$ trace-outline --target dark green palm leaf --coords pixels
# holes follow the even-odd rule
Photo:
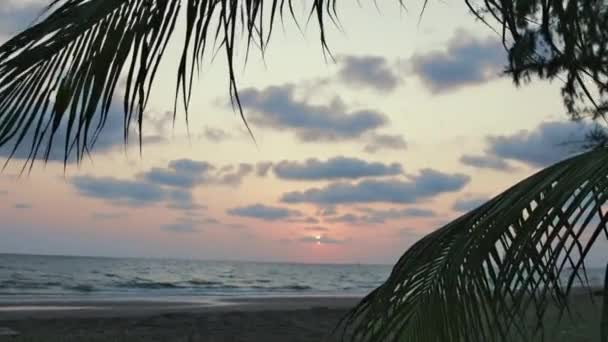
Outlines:
[[[443,341],[512,341],[516,337],[523,340],[536,341],[542,329],[543,317],[549,305],[554,305],[563,310],[568,307],[568,296],[574,285],[585,285],[585,259],[591,247],[602,234],[607,233],[608,212],[605,204],[608,197],[608,149],[602,148],[569,159],[539,172],[514,186],[482,206],[459,218],[427,236],[410,248],[398,262],[386,283],[365,298],[344,324],[354,330],[354,341],[415,341],[426,342]],[[534,313],[537,329],[526,329],[522,323],[522,317]]]
[[[266,25],[271,28],[276,17],[288,10],[293,14],[291,0],[262,1],[210,0],[54,0],[38,23],[11,39],[0,48],[0,148],[10,142],[14,144],[13,154],[30,133],[31,146],[30,161],[34,161],[40,152],[48,159],[54,136],[63,123],[66,127],[65,162],[74,151],[78,161],[89,151],[104,126],[120,77],[126,77],[124,96],[124,139],[128,138],[130,124],[136,121],[140,134],[145,109],[155,74],[177,22],[183,16],[185,23],[185,39],[182,56],[177,73],[176,101],[180,97],[187,108],[191,96],[193,76],[206,52],[208,41],[215,43],[225,52],[229,68],[230,94],[240,110],[240,105],[233,66],[238,29],[244,30],[248,45],[255,44],[263,48],[270,38],[271,30],[263,30]],[[333,11],[334,1],[315,0],[310,2],[311,14],[316,17],[322,29],[326,13]],[[324,31],[321,30],[321,42],[326,49]],[[265,10],[271,11],[269,16],[264,15]]]

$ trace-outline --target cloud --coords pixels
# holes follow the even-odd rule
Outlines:
[[[487,141],[489,146],[485,154],[492,156],[522,162],[533,167],[543,167],[554,163],[572,155],[583,151],[581,145],[585,140],[588,133],[593,129],[593,125],[584,122],[562,121],[556,121],[552,122],[544,122],[531,131],[527,130],[523,130],[511,135],[495,136],[488,136]]]
[[[109,213],[101,212],[96,212],[91,215],[92,220],[98,220],[102,221],[109,220],[113,220],[120,219],[128,217],[128,213],[124,212]]]
[[[331,217],[325,219],[326,222],[335,223],[345,223],[355,225],[378,224],[382,224],[387,221],[405,218],[432,218],[438,216],[433,210],[417,208],[393,208],[385,210],[381,210],[370,208],[357,208],[357,210],[363,214],[361,215],[356,215],[351,213],[339,216]]]
[[[231,139],[232,137],[229,133],[221,129],[215,128],[205,127],[204,131],[202,135],[205,139],[211,142],[218,143]]]
[[[8,191],[6,190],[0,190],[0,196],[3,196],[8,195]]]
[[[266,127],[284,130],[288,129],[293,131],[300,140],[306,142],[329,141],[338,141],[358,139],[362,135],[388,123],[387,116],[377,111],[368,109],[364,110],[349,111],[339,97],[335,98],[333,102],[328,105],[314,105],[295,98],[293,85],[284,85],[282,86],[274,86],[261,90],[250,88],[242,90],[240,94],[241,103],[245,109],[252,111],[249,116],[252,123],[262,127]]]
[[[407,149],[407,143],[404,138],[400,135],[392,135],[378,134],[372,133],[370,137],[370,141],[365,145],[364,150],[365,152],[373,154],[381,150],[403,150]]]
[[[213,165],[206,162],[200,162],[186,159],[177,160],[171,161],[167,169],[153,168],[141,175],[147,182],[163,185],[189,189],[199,184],[201,184],[210,177],[208,173],[214,169]]]
[[[503,159],[492,155],[464,155],[460,158],[460,162],[465,165],[477,168],[485,169],[489,169],[507,172],[514,170],[514,168],[507,162]]]
[[[272,168],[273,164],[272,162],[258,162],[256,165],[256,175],[259,177],[266,177],[271,168]]]
[[[175,209],[187,211],[203,210],[207,207],[196,203],[191,189],[186,190],[178,189],[176,190],[172,190],[167,192],[167,207],[171,209]]]
[[[456,200],[452,207],[454,211],[463,212],[468,212],[486,203],[490,199],[484,196],[468,196],[463,198]]]
[[[106,200],[118,204],[125,204],[135,206],[139,206],[155,204],[164,201],[167,197],[167,191],[159,185],[139,180],[121,180],[109,177],[77,176],[71,179],[70,182],[81,195],[94,198]]]
[[[232,216],[254,218],[269,221],[281,220],[288,219],[294,217],[302,216],[302,213],[299,211],[281,207],[276,207],[268,206],[261,204],[255,204],[249,206],[233,208],[227,210],[227,213]]]
[[[318,219],[314,217],[308,216],[309,217],[293,218],[287,219],[286,222],[295,223],[315,224],[319,223],[320,222],[319,219]]]
[[[340,56],[338,60],[340,68],[338,75],[341,81],[348,86],[360,88],[367,87],[380,92],[392,91],[399,85],[399,75],[393,71],[392,67],[384,57],[380,56]]]
[[[93,128],[88,137],[88,143],[89,151],[92,155],[108,153],[124,146],[124,134],[123,111],[116,105],[112,105],[103,128],[92,146],[93,138]],[[163,117],[167,114],[146,113],[146,118],[145,122],[151,122],[151,125],[145,125],[142,140],[143,145],[160,143],[166,141],[163,132],[159,130],[166,121]],[[66,155],[65,150],[65,142],[67,137],[67,124],[65,118],[60,125],[58,130],[53,137],[53,142],[49,151],[48,160],[51,162],[63,162]],[[27,133],[11,158],[17,160],[27,160],[30,156],[31,149],[34,138],[34,129],[27,131]],[[51,132],[47,132],[39,137],[42,138],[40,147],[36,156],[39,159],[44,158],[48,147],[48,141]],[[18,139],[13,138],[0,147],[0,157],[9,157]],[[137,125],[132,123],[130,127],[130,142],[134,142],[133,137],[138,137],[137,129]],[[76,161],[76,150],[75,148],[68,152],[67,162],[72,163]],[[73,131],[69,139],[72,140],[75,138]]]
[[[320,216],[324,217],[337,215],[337,210],[336,206],[330,205],[332,206],[327,206],[323,208],[319,208],[317,211],[317,215]]]
[[[4,0],[0,9],[0,44],[2,44],[10,37],[27,28],[37,17],[48,3],[43,0],[28,0],[10,1]]]
[[[181,219],[176,222],[168,224],[161,225],[160,229],[167,232],[178,233],[197,233],[201,231],[200,226],[200,222],[195,220],[189,219]]]
[[[291,192],[283,195],[281,201],[287,203],[301,203],[305,202],[326,205],[356,203],[373,203],[377,202],[396,203],[414,203],[420,200],[427,199],[446,192],[454,192],[463,188],[470,180],[469,176],[462,174],[447,174],[431,169],[423,169],[418,176],[411,177],[407,181],[395,179],[387,180],[365,180],[355,184],[347,183],[333,183],[321,188],[314,188],[301,192]]]
[[[312,244],[343,244],[351,241],[349,240],[351,239],[339,239],[333,238],[325,235],[321,235],[319,236],[308,236],[300,238],[297,241],[301,243]]]
[[[403,173],[403,169],[400,164],[394,163],[389,165],[377,162],[368,162],[357,158],[335,157],[325,161],[320,161],[317,159],[309,159],[303,163],[288,161],[282,161],[274,166],[273,171],[278,178],[286,180],[324,180],[347,179],[357,179],[367,177],[393,176]]]
[[[326,227],[320,226],[309,226],[304,228],[305,231],[318,232],[326,232],[330,230]]]
[[[219,184],[230,185],[241,185],[243,178],[251,174],[254,170],[254,166],[250,164],[241,163],[236,171],[233,172],[229,171],[222,173],[217,181]]]
[[[26,210],[32,209],[33,208],[32,204],[28,203],[16,203],[14,206],[15,209]]]
[[[436,51],[424,54],[414,55],[409,62],[411,69],[433,93],[440,93],[458,89],[465,86],[481,84],[499,78],[507,61],[507,55],[499,40],[493,37],[482,40],[476,39],[461,30],[448,42],[446,51]]]

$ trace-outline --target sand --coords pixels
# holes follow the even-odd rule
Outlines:
[[[18,332],[18,337],[0,337],[0,341],[23,342],[47,341],[51,342],[144,341],[190,342],[201,341],[259,341],[263,342],[284,341],[336,341],[340,339],[329,334],[347,311],[357,303],[358,298],[292,298],[250,299],[186,302],[160,302],[146,301],[114,302],[110,301],[61,303],[57,302],[0,304],[0,326]],[[596,297],[592,303],[587,294],[580,294],[573,297],[574,320],[567,319],[558,325],[553,324],[545,341],[560,341],[586,342],[599,341],[598,329],[601,297]],[[550,324],[554,318],[550,311],[548,321]]]

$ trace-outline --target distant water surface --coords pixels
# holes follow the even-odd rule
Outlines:
[[[16,255],[0,254],[0,301],[31,300],[126,300],[139,299],[172,300],[213,297],[315,296],[363,296],[382,283],[389,275],[391,267],[378,265],[322,265],[205,261],[138,259]]]

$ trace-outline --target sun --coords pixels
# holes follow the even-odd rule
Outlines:
[[[317,245],[320,245],[321,243],[321,235],[316,235],[315,237]]]

